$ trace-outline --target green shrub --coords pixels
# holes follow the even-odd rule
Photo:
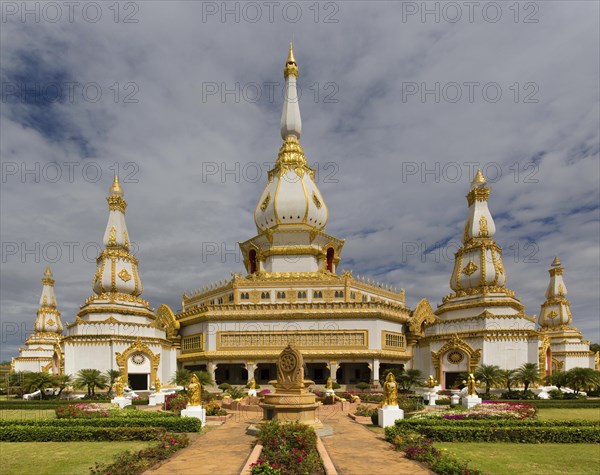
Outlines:
[[[434,441],[445,442],[502,442],[525,443],[595,443],[600,442],[600,425],[599,421],[575,420],[566,421],[554,420],[519,420],[513,419],[491,420],[477,420],[471,419],[451,420],[435,417],[429,418],[418,418],[399,420],[392,426],[385,429],[386,439],[393,442],[397,436],[404,437],[411,434],[417,433]]]
[[[74,400],[39,400],[27,401],[19,399],[14,400],[4,400],[0,401],[0,410],[39,410],[54,409],[57,407],[70,404],[73,404]]]
[[[508,391],[501,394],[501,399],[510,400],[535,400],[539,398],[530,390],[526,391]]]
[[[218,389],[220,389],[224,392],[230,389],[231,389],[232,386],[228,383],[223,383],[219,385],[218,384]]]
[[[341,388],[341,386],[338,382],[334,381],[332,383],[332,389],[336,390],[337,389]]]
[[[414,412],[422,410],[424,406],[423,400],[421,396],[410,396],[402,396],[398,398],[398,404],[399,408],[406,412]]]
[[[137,475],[142,473],[146,470],[160,461],[168,458],[179,450],[189,445],[189,438],[184,435],[179,435],[166,433],[162,435],[159,441],[155,446],[135,452],[126,451],[116,456],[115,461],[109,464],[104,464],[96,463],[95,467],[90,469],[90,475]]]
[[[245,393],[242,389],[241,387],[231,386],[229,386],[231,387],[224,392],[229,395],[232,399],[239,399],[245,397]]]
[[[357,384],[356,383],[356,388],[361,389],[359,390],[363,391],[370,388],[370,384],[366,382],[361,382]]]
[[[165,433],[164,429],[155,427],[99,427],[77,426],[60,427],[46,426],[14,425],[2,427],[0,434],[0,441],[9,442],[40,442],[51,441],[55,442],[78,441],[102,441],[157,440]],[[84,423],[88,423],[87,419]]]
[[[539,408],[600,408],[600,399],[557,399],[538,399],[536,400],[529,400],[527,403]],[[504,401],[507,402],[512,402],[510,401]]]
[[[201,421],[196,418],[162,417],[144,417],[140,418],[128,417],[115,417],[113,418],[93,418],[79,419],[75,418],[59,419],[23,420],[6,420],[0,421],[0,428],[20,426],[51,427],[96,427],[117,428],[121,427],[125,428],[132,427],[153,427],[160,428],[174,432],[197,432],[201,430]]]
[[[270,464],[267,460],[259,459],[254,463],[250,465],[251,469],[251,475],[281,475],[281,470],[274,465]]]
[[[136,398],[132,399],[132,405],[135,406],[149,405],[149,398]]]
[[[365,404],[362,404],[358,405],[355,411],[355,415],[357,416],[364,417],[370,417],[374,414],[377,414],[377,407],[370,406]]]

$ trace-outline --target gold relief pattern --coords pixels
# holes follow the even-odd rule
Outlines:
[[[480,230],[479,231],[479,237],[489,237],[488,225],[486,217],[482,214],[479,221]]]
[[[113,225],[109,233],[108,244],[106,245],[111,246],[115,246],[117,245],[116,238],[116,229],[114,225]]]
[[[156,323],[160,325],[166,332],[168,338],[172,339],[177,337],[180,325],[171,309],[166,304],[162,304],[157,310],[156,315]]]
[[[476,264],[472,261],[468,261],[470,262],[463,268],[462,273],[465,275],[469,276],[476,272],[478,268]]]
[[[448,354],[447,358],[450,363],[457,365],[461,363],[464,359],[464,353],[463,353],[459,351],[452,351]]]
[[[442,358],[448,351],[455,350],[459,350],[467,355],[468,372],[474,372],[478,365],[482,355],[481,349],[475,350],[463,340],[458,337],[458,334],[455,334],[452,339],[446,342],[438,352],[431,352],[432,361],[438,376],[437,380],[440,381],[442,376],[441,372],[442,368]]]
[[[127,207],[127,203],[125,201],[122,196],[114,195],[113,195],[106,198],[109,205],[109,210],[112,211],[119,211],[123,213],[125,213],[126,207]]]
[[[132,277],[130,273],[124,268],[119,272],[119,274],[118,275],[121,280],[125,282],[128,282]]]
[[[560,296],[564,296],[565,294],[565,289],[563,285],[564,284],[559,284],[558,289],[558,295]]]
[[[123,353],[116,352],[115,357],[123,378],[127,380],[128,374],[128,361],[131,355],[138,353],[142,353],[149,357],[151,364],[151,386],[156,381],[157,370],[160,363],[160,354],[154,354],[146,344],[138,337],[135,342],[130,345]]]
[[[466,243],[469,239],[469,234],[470,220],[468,219],[465,224],[463,232],[463,242]]]
[[[558,313],[554,310],[552,310],[548,315],[549,318],[553,319],[558,317]]]
[[[480,186],[473,189],[467,194],[467,198],[469,207],[473,205],[477,201],[481,202],[488,201],[489,195],[491,189],[483,186]]]
[[[234,350],[240,348],[280,348],[292,343],[304,348],[368,348],[368,334],[367,330],[345,331],[324,331],[307,331],[278,331],[266,333],[262,332],[217,332],[217,350]]]
[[[204,337],[202,333],[183,337],[181,343],[181,347],[182,353],[198,352],[202,352],[204,349]]]
[[[54,320],[50,319],[46,321],[46,323],[48,326],[52,326],[56,324],[55,323]]]
[[[270,199],[271,197],[269,192],[267,195],[260,206],[260,209],[264,212],[266,209],[270,201]]]
[[[315,192],[313,190],[312,198],[315,205],[319,210],[322,206],[322,204]]]

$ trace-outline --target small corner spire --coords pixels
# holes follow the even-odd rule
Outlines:
[[[561,263],[558,257],[559,256],[555,256],[555,257],[551,265],[553,267],[560,267],[561,265]]]
[[[48,278],[52,278],[53,276],[53,274],[49,265],[46,268],[44,273],[44,277]]]
[[[473,186],[478,186],[486,183],[487,181],[480,168],[478,167],[477,171],[471,184]]]

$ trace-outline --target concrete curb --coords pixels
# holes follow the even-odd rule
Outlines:
[[[240,474],[241,475],[251,475],[251,470],[250,465],[256,462],[259,458],[263,448],[263,445],[257,444],[253,449],[246,462]]]

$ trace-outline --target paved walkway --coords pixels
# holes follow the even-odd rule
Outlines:
[[[176,454],[156,469],[150,470],[144,473],[150,475],[239,475],[256,441],[256,437],[245,434],[249,424],[253,423],[257,413],[235,413],[225,424],[209,429],[207,433],[202,435],[189,446]]]
[[[333,436],[322,438],[323,442],[330,456],[339,475],[432,475],[433,473],[412,460],[407,459],[380,435],[355,422],[348,417],[347,413],[338,412],[329,416],[321,416],[325,424],[332,426],[333,430]]]
[[[339,410],[340,406],[320,406],[319,417],[323,423],[333,428],[333,435],[322,439],[339,475],[433,475],[425,469],[419,464],[405,458],[401,452],[397,452],[382,436],[351,420],[346,413]],[[259,412],[233,412],[233,416],[225,424],[212,428],[205,434],[201,435],[188,447],[180,451],[159,467],[144,473],[148,475],[238,475],[243,467],[254,445],[256,438],[245,433],[248,425],[259,421]]]

